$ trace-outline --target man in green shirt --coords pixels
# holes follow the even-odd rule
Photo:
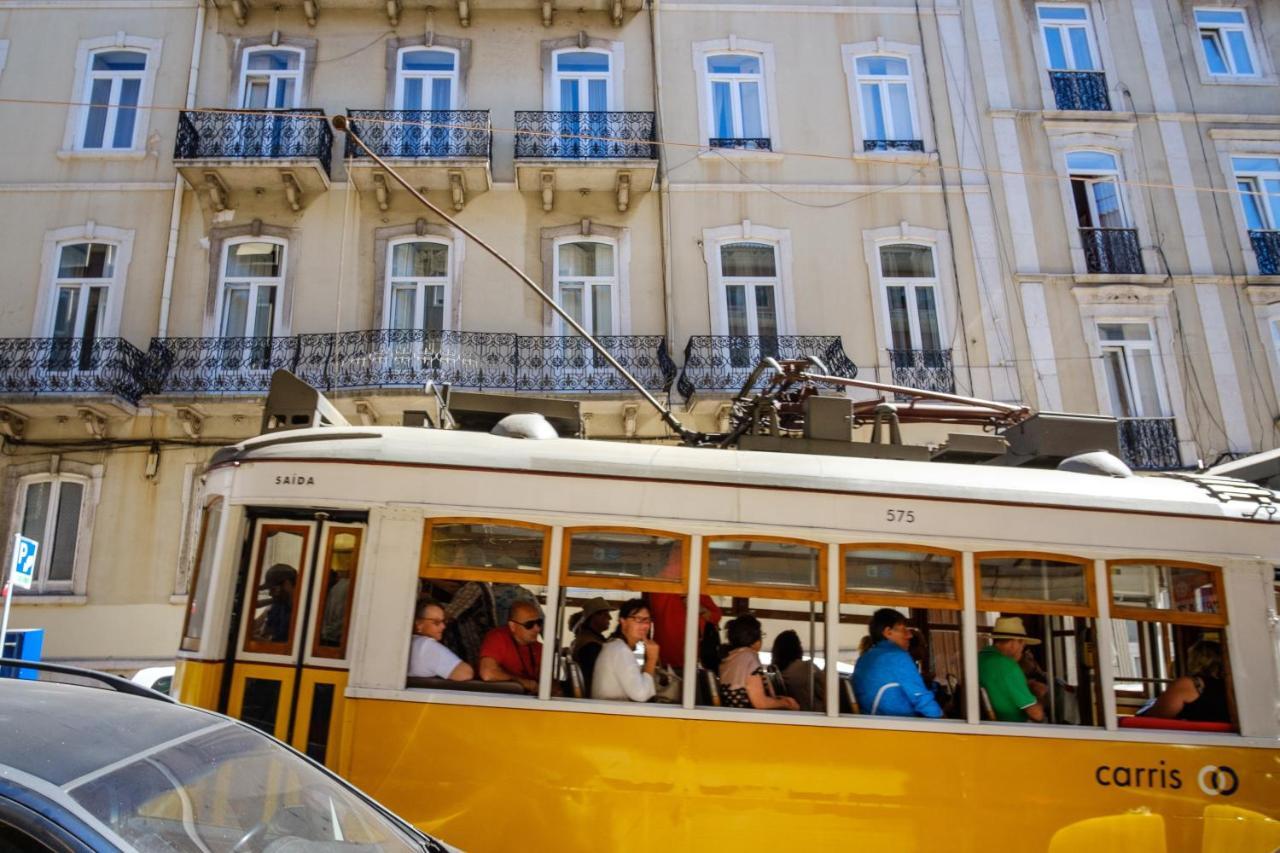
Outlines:
[[[986,693],[997,720],[1007,722],[1042,722],[1046,719],[1044,708],[1031,691],[1019,663],[1026,645],[1039,645],[1040,640],[1027,635],[1021,617],[999,617],[991,633],[992,643],[980,652],[978,658],[979,683]]]

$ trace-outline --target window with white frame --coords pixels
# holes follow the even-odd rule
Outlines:
[[[577,239],[557,243],[555,265],[555,299],[570,316],[594,336],[605,336],[617,334],[619,319],[618,278],[615,245],[611,242]],[[560,334],[566,334],[568,329],[561,329]]]
[[[1215,7],[1195,9],[1194,15],[1199,34],[1202,52],[1206,68],[1211,75],[1226,77],[1259,77],[1258,65],[1246,11],[1238,8]]]
[[[1277,365],[1280,364],[1280,315],[1270,320],[1269,326],[1271,334],[1271,342]]]
[[[1246,226],[1251,231],[1271,231],[1280,230],[1280,158],[1270,157],[1233,157],[1232,162]]]
[[[725,302],[727,314],[727,330],[729,335],[774,338],[778,335],[778,301],[779,283],[776,247],[770,244],[751,242],[723,244],[720,248],[720,275],[725,291]]]
[[[240,107],[246,109],[291,109],[301,106],[303,65],[303,51],[294,48],[280,47],[254,47],[244,51],[241,74]]]
[[[114,244],[93,242],[76,242],[59,246],[54,285],[53,315],[50,327],[54,339],[82,339],[88,347],[103,333],[111,287],[114,280],[117,248]]]
[[[456,108],[458,93],[458,52],[453,50],[439,48],[412,47],[401,49],[398,54],[395,99],[395,109],[412,111],[425,110],[452,110]]]
[[[917,123],[909,60],[904,57],[881,55],[855,57],[854,68],[859,96],[859,107],[863,131],[864,147],[869,150],[904,147],[903,143],[917,143],[908,147],[914,150],[923,150]]]
[[[1037,6],[1037,12],[1049,71],[1100,71],[1101,67],[1087,7],[1054,4]]]
[[[75,476],[46,474],[27,477],[20,480],[17,508],[18,525],[22,535],[39,543],[35,576],[30,593],[72,592],[76,558],[86,486],[86,480]]]
[[[147,74],[148,53],[143,50],[107,49],[90,52],[84,91],[85,106],[83,111],[81,131],[78,136],[79,148],[87,150],[127,150],[135,148],[138,126],[138,111]]]
[[[557,50],[553,55],[552,88],[553,106],[555,110],[568,112],[609,111],[613,103],[612,82],[612,53],[602,50],[580,50]]]
[[[445,330],[450,284],[450,244],[444,241],[413,239],[394,243],[388,247],[387,310],[386,327],[395,330],[417,330],[425,336]]]
[[[1169,416],[1169,405],[1163,378],[1163,369],[1152,326],[1149,322],[1098,322],[1097,327],[1113,417],[1123,418],[1157,418]]]
[[[750,145],[742,145],[743,141],[767,141],[769,134],[766,111],[761,55],[742,53],[717,53],[705,57],[710,106],[709,135],[712,147],[754,147]]]
[[[259,238],[246,238],[225,242],[220,272],[220,335],[225,338],[268,338],[278,333],[280,295],[283,289],[286,248],[283,243]]]
[[[1072,192],[1079,228],[1086,229],[1125,228],[1129,227],[1120,189],[1120,171],[1116,156],[1110,153],[1099,151],[1071,151],[1066,156]]]
[[[880,247],[881,279],[884,289],[891,349],[898,352],[911,351],[938,352],[943,348],[938,302],[938,283],[933,247],[911,244],[897,244]]]

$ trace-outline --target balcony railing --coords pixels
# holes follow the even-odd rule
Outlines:
[[[318,159],[327,174],[330,170],[332,133],[323,112],[317,109],[295,109],[276,111],[201,110],[180,112],[174,155],[175,160],[226,159]]]
[[[589,111],[585,112],[561,111],[516,111],[515,158],[575,159],[655,159],[654,112]]]
[[[173,338],[152,340],[151,392],[161,394],[258,394],[266,391],[272,371],[284,367],[322,390],[421,387],[427,380],[484,390],[579,392],[627,392],[631,387],[580,338],[473,332],[424,332],[420,330],[376,330],[269,338]],[[663,336],[607,336],[600,339],[616,357],[647,389],[666,390],[677,375]]]
[[[1280,230],[1251,230],[1249,234],[1253,249],[1257,258],[1260,275],[1280,275]]]
[[[490,156],[492,134],[488,110],[428,110],[406,111],[378,110],[348,110],[352,131],[381,158],[486,158]],[[348,139],[347,150],[354,158],[368,157],[365,150]]]
[[[0,338],[0,394],[56,394],[111,395],[136,404],[144,392],[148,371],[146,354],[122,338]]]
[[[905,139],[889,140],[885,139],[864,139],[863,148],[865,152],[924,152],[924,144],[923,140]]]
[[[1111,111],[1111,106],[1104,72],[1096,71],[1049,71],[1057,109],[1062,110],[1101,111]]]
[[[710,148],[765,151],[771,151],[771,138],[739,138],[735,137],[723,138],[711,137],[708,142]]]
[[[1174,418],[1121,418],[1118,423],[1120,457],[1134,470],[1165,470],[1181,468],[1182,464]]]
[[[889,349],[889,353],[892,378],[892,384],[900,385],[923,390],[947,393],[954,393],[955,389],[952,355],[951,350],[901,350]]]
[[[739,391],[752,371],[763,358],[792,359],[810,355],[820,357],[831,374],[853,379],[858,369],[846,355],[840,336],[691,336],[685,348],[685,364],[678,383],[678,390],[686,399],[699,390]]]
[[[1080,236],[1088,273],[1101,274],[1144,274],[1144,267],[1136,228],[1079,228]]]

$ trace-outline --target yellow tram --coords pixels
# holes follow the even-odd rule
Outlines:
[[[219,452],[207,473],[199,558],[178,655],[179,698],[255,723],[326,764],[420,827],[463,848],[481,850],[884,848],[898,850],[1270,850],[1280,846],[1280,665],[1273,580],[1280,553],[1274,493],[1187,476],[1113,478],[1055,471],[498,436],[422,428],[337,426],[268,434]],[[596,595],[611,601],[662,593],[711,600],[726,614],[751,611],[773,632],[794,628],[820,670],[825,706],[809,713],[719,708],[699,663],[698,613],[686,607],[681,696],[670,704],[591,701],[571,695],[568,618]],[[416,602],[425,591],[447,595],[467,584],[538,603],[547,619],[536,695],[499,691],[490,684],[408,683],[406,672]],[[928,642],[927,668],[955,693],[948,717],[937,720],[855,714],[842,685],[871,611],[884,605],[907,611]],[[990,722],[979,686],[977,658],[997,617],[1018,614],[1039,639],[1052,719],[1046,724]],[[1219,731],[1136,728],[1134,713],[1176,675],[1190,643],[1209,636],[1225,648],[1231,720]]]

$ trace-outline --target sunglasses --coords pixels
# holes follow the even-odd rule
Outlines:
[[[527,630],[531,630],[535,628],[541,628],[544,624],[545,620],[542,618],[536,618],[521,622],[514,620],[509,620]]]

